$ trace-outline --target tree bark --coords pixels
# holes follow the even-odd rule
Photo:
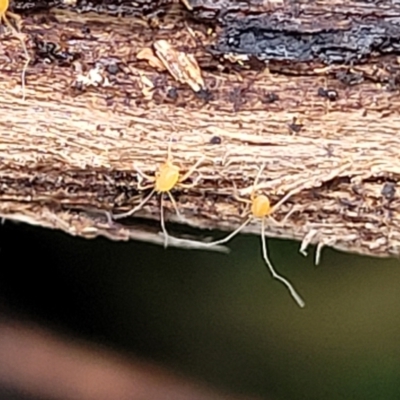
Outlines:
[[[183,218],[177,218],[172,202],[166,197],[164,204],[168,230],[172,222],[204,229],[234,230],[242,221],[243,205],[232,196],[236,193],[249,197],[258,169],[265,164],[257,189],[270,197],[273,205],[289,192],[293,194],[273,215],[278,224],[268,219],[267,236],[302,240],[302,251],[311,243],[331,246],[342,250],[377,256],[391,256],[399,254],[400,234],[400,204],[396,189],[400,174],[399,103],[398,93],[399,67],[398,57],[400,30],[396,17],[400,11],[400,5],[392,5],[389,0],[373,6],[367,1],[321,1],[317,3],[282,1],[159,1],[157,7],[127,8],[124,1],[48,2],[32,1],[28,3],[14,2],[13,12],[22,12],[22,26],[31,60],[26,73],[26,100],[22,101],[21,74],[25,62],[20,42],[12,32],[3,32],[0,44],[0,106],[3,111],[0,123],[0,215],[4,218],[60,229],[71,234],[89,238],[101,235],[117,240],[135,239],[163,243],[158,222],[160,218],[160,196],[155,196],[129,220],[109,220],[106,213],[126,211],[138,204],[145,191],[139,190],[137,167],[151,176],[166,161],[169,142],[173,162],[185,173],[203,156],[203,161],[187,182],[194,185],[189,189],[177,188],[172,192]],[[157,51],[157,45],[166,43],[172,66]],[[260,222],[254,221],[242,231],[260,235]],[[196,247],[194,242],[172,241],[170,245]],[[184,63],[194,67],[185,74],[179,69]]]

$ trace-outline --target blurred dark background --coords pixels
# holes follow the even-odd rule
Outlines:
[[[157,363],[167,369],[204,382],[212,387],[244,395],[275,399],[400,399],[400,262],[396,259],[376,259],[340,253],[330,249],[324,249],[320,266],[314,267],[312,247],[307,258],[298,253],[299,244],[291,241],[269,240],[270,257],[278,271],[290,279],[306,301],[306,309],[298,308],[283,285],[272,279],[262,260],[259,236],[239,236],[229,244],[232,250],[230,255],[202,251],[167,249],[137,242],[119,243],[104,239],[88,240],[71,237],[59,232],[6,222],[0,229],[0,309],[10,317],[28,319],[68,337],[88,340],[114,350],[123,355]]]

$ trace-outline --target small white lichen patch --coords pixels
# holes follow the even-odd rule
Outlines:
[[[84,74],[80,65],[75,65],[77,70],[78,74],[75,80],[76,84],[82,85],[87,87],[91,86],[98,87],[100,86],[105,87],[112,86],[108,79],[102,66],[98,65],[91,69]]]

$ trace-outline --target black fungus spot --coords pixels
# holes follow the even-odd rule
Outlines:
[[[90,28],[88,26],[84,25],[81,29],[82,33],[85,35],[89,35],[91,32]]]
[[[386,182],[383,186],[381,192],[382,196],[388,200],[392,200],[394,197],[396,193],[396,186],[394,182]]]
[[[114,63],[107,65],[106,69],[108,73],[112,75],[116,75],[120,70],[118,64]]]
[[[114,103],[114,98],[111,96],[107,96],[106,99],[106,103],[107,107],[111,107]]]
[[[208,89],[201,88],[199,91],[195,92],[196,96],[197,97],[202,100],[206,102],[212,101],[214,98],[214,97],[211,91]]]
[[[347,29],[322,29],[311,32],[305,30],[289,21],[280,21],[273,15],[264,14],[254,15],[244,15],[236,9],[236,18],[224,19],[221,22],[224,28],[214,48],[215,52],[221,54],[231,53],[257,57],[259,60],[296,61],[304,62],[311,61],[321,61],[327,65],[336,64],[352,64],[364,61],[374,53],[388,54],[398,52],[400,48],[398,41],[400,34],[400,27],[396,24],[385,21],[374,22],[354,23]]]
[[[336,78],[340,81],[347,86],[351,86],[359,84],[363,82],[364,81],[364,77],[363,73],[359,72],[341,71],[340,71],[336,73]]]
[[[318,96],[325,98],[331,101],[336,101],[338,98],[338,94],[336,90],[330,89],[325,89],[321,87],[319,88],[318,89],[318,93],[317,91]]]
[[[40,60],[50,63],[54,62],[61,66],[69,66],[73,61],[77,60],[81,57],[79,53],[71,52],[61,47],[60,44],[41,40],[34,38],[35,61],[37,62]]]
[[[364,192],[363,187],[361,184],[354,184],[351,189],[352,189],[353,193],[359,196],[363,196]]]
[[[293,118],[293,122],[288,125],[291,132],[294,133],[299,133],[303,127],[303,124],[299,123],[298,123],[296,118]]]
[[[222,140],[220,136],[213,136],[210,140],[210,144],[217,145],[221,144],[222,142]]]
[[[167,91],[167,97],[173,100],[176,100],[178,97],[178,92],[177,88],[173,87],[170,87]]]
[[[279,100],[279,96],[276,93],[270,92],[266,94],[265,95],[261,100],[263,104],[271,104]]]

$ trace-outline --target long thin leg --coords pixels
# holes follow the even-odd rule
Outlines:
[[[293,214],[297,211],[300,211],[301,209],[301,207],[294,205],[290,210],[285,216],[281,222],[280,221],[280,225],[284,225],[286,222],[291,216]]]
[[[274,212],[285,202],[293,195],[295,191],[291,191],[285,195],[282,199],[271,208],[271,210],[270,214],[272,214]]]
[[[147,197],[137,206],[133,208],[129,211],[124,213],[117,214],[113,214],[112,217],[114,219],[119,219],[126,218],[132,215],[137,211],[140,209],[148,202],[155,192],[155,189],[153,189]]]
[[[299,187],[297,187],[289,192],[279,201],[271,208],[271,210],[270,214],[271,214],[277,210],[275,209],[277,209],[292,196],[297,193],[299,192]]]
[[[179,219],[182,219],[182,216],[180,212],[179,211],[176,201],[171,193],[168,191],[167,193],[170,200],[173,205],[175,211]]]
[[[241,197],[236,194],[233,194],[232,197],[236,200],[243,203],[248,204],[252,204],[252,201],[248,199]]]
[[[264,171],[265,167],[265,163],[263,163],[260,167],[257,174],[252,186],[252,190],[250,196],[251,200],[253,200],[255,196],[257,189],[256,187],[263,171]],[[246,202],[245,199],[242,198],[238,196],[236,198],[237,200]],[[251,201],[250,202],[251,204]]]
[[[274,278],[282,282],[288,289],[293,298],[302,309],[305,305],[304,301],[296,291],[291,283],[286,279],[277,273],[275,269],[269,259],[268,255],[266,242],[265,235],[265,217],[262,220],[261,238],[262,244],[262,249],[263,257],[273,277]]]
[[[201,157],[189,170],[187,173],[182,176],[179,180],[179,182],[183,182],[190,177],[193,173],[199,166],[203,161],[204,161],[205,157]]]
[[[134,168],[139,175],[144,178],[151,182],[155,181],[154,180],[154,177],[152,177],[143,172],[139,167],[135,166],[134,167]]]
[[[141,191],[145,191],[149,189],[154,187],[154,184],[153,183],[146,185],[142,185],[138,180],[137,189]]]
[[[167,162],[171,162],[172,160],[172,141],[173,143],[172,135],[171,135],[168,141],[167,156]]]
[[[167,248],[168,244],[169,235],[168,234],[165,224],[163,201],[163,196],[161,193],[160,208],[160,221],[162,230],[164,237],[164,248]]]
[[[198,175],[192,182],[188,184],[180,183],[179,181],[178,186],[178,187],[184,189],[190,189],[198,185],[198,184],[201,179],[201,175]]]
[[[21,80],[22,92],[22,99],[24,102],[26,97],[25,94],[25,89],[26,75],[26,71],[28,67],[31,60],[30,58],[27,58],[25,63],[23,69],[21,76]],[[26,52],[26,49],[25,50]]]
[[[21,82],[23,97],[23,101],[25,101],[25,87],[26,71],[28,67],[31,60],[21,33],[16,30],[9,21],[5,13],[2,17],[3,20],[7,26],[19,40],[22,46],[25,55],[26,61],[24,65],[23,70],[21,76]],[[20,18],[18,15],[8,12],[9,16],[10,15],[18,21]]]
[[[233,195],[233,197],[236,201],[241,202],[246,204],[246,205],[242,211],[241,210],[240,216],[243,217],[249,214],[249,207],[252,203],[252,201],[251,200],[239,197],[236,197],[236,195]]]
[[[266,164],[264,162],[259,169],[259,170],[253,184],[254,190],[255,190],[262,173],[264,171],[265,167]]]
[[[231,183],[233,184],[234,192],[232,196],[236,201],[246,204],[246,206],[244,210],[242,211],[241,216],[243,217],[246,215],[248,215],[249,207],[252,203],[252,202],[250,199],[241,197],[238,192],[237,187],[234,181]]]
[[[246,221],[239,226],[239,227],[224,238],[213,242],[203,244],[205,245],[203,246],[212,246],[222,244],[227,242],[231,239],[243,229],[252,219],[251,215],[250,217],[248,217]]]
[[[234,192],[232,196],[234,199],[240,202],[247,204],[252,204],[252,201],[250,199],[241,197],[238,192],[237,187],[234,181],[232,181],[233,186],[234,190]]]
[[[303,182],[302,184],[288,192],[278,203],[271,208],[271,212],[269,213],[272,213],[293,195],[298,193],[303,189],[309,187],[309,182]],[[352,163],[353,165],[353,160],[346,160],[348,161],[339,168],[340,169],[333,171],[336,173],[339,171],[343,171],[347,168],[351,167]]]
[[[108,211],[104,211],[105,216],[106,216],[107,222],[111,227],[113,224],[113,216],[112,212]]]

